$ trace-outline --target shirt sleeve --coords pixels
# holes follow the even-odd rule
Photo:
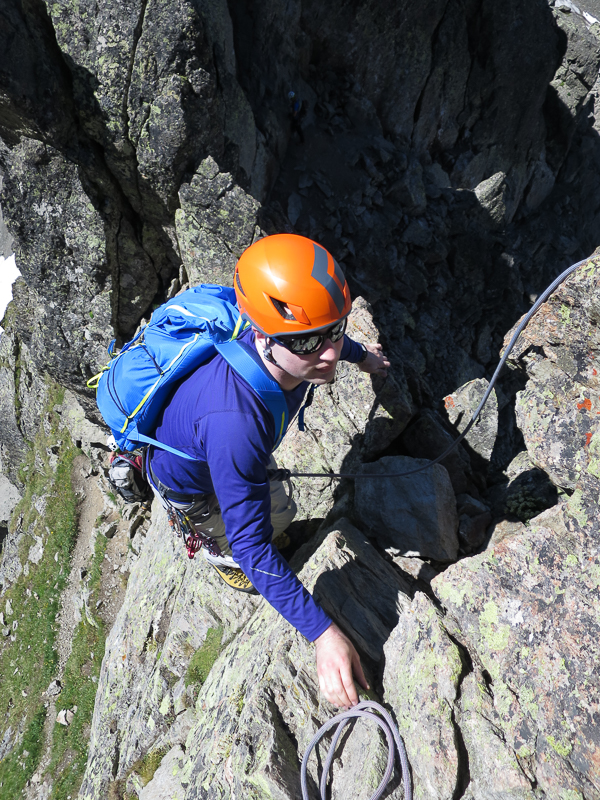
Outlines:
[[[362,346],[346,335],[344,335],[343,345],[340,356],[340,360],[346,361],[352,363],[357,363],[359,360],[363,352]]]
[[[207,459],[233,557],[258,591],[284,618],[309,640],[313,641],[329,627],[331,621],[294,574],[285,560],[271,542],[272,536],[270,490],[267,472],[273,438],[272,421],[266,414],[235,411],[224,411],[210,414],[203,420],[198,434],[203,440]]]

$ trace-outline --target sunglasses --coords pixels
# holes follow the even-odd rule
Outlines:
[[[292,335],[282,335],[278,337],[269,337],[275,342],[281,345],[296,355],[306,355],[313,354],[320,350],[328,339],[333,343],[338,342],[343,336],[345,332],[347,323],[347,318],[344,319],[327,329],[298,336]]]

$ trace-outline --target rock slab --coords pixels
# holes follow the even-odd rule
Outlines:
[[[439,464],[428,468],[426,460],[397,456],[383,458],[376,462],[363,466],[363,474],[382,477],[357,478],[355,490],[355,506],[363,529],[391,554],[405,556],[418,556],[441,561],[451,561],[456,559],[458,552],[458,518],[454,493],[447,470]],[[420,468],[427,467],[423,471],[404,477],[383,477],[386,474],[403,474]]]

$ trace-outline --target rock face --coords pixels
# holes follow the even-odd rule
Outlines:
[[[124,778],[142,753],[159,747],[169,736],[186,707],[191,709],[190,723],[180,733],[186,756],[177,772],[186,798],[269,791],[295,797],[298,790],[298,748],[303,749],[316,731],[319,714],[324,722],[327,710],[320,706],[311,646],[261,599],[241,594],[224,594],[222,582],[201,557],[186,563],[182,549],[168,532],[164,513],[156,509],[154,524],[130,579],[127,598],[109,638],[92,727],[89,764],[80,794],[82,798],[102,797],[112,777]],[[381,558],[363,536],[347,522],[341,521],[333,532],[323,535],[305,552],[297,555],[306,563],[299,576],[323,606],[355,640],[373,670],[382,657],[382,647],[407,601],[408,582]],[[210,627],[220,628],[225,646],[198,695],[184,688],[184,678],[191,654],[201,646]],[[382,759],[379,739],[370,744],[367,738],[357,745],[372,749],[373,786],[381,779]],[[146,622],[142,625],[138,609],[146,609]],[[345,778],[351,783],[358,777],[352,774]]]
[[[598,593],[595,575],[598,556],[597,535],[590,541],[591,530],[576,530],[571,520],[580,512],[575,494],[567,504],[540,516],[529,527],[494,543],[486,552],[454,566],[433,581],[434,590],[453,620],[457,620],[462,641],[482,666],[505,743],[514,753],[525,777],[551,798],[576,789],[582,797],[597,796],[600,786],[594,705],[597,701],[597,682],[596,633],[599,622],[596,603],[588,601]]]
[[[362,373],[353,364],[341,363],[338,369],[335,382],[316,389],[312,404],[304,410],[305,432],[300,431],[296,423],[291,424],[284,440],[275,454],[278,464],[289,468],[296,472],[318,472],[355,473],[365,460],[373,458],[386,448],[402,431],[412,415],[411,397],[403,373],[391,375],[385,380]],[[296,498],[299,509],[298,518],[318,519],[326,517],[333,504],[330,479],[314,478],[296,481]],[[372,310],[360,296],[355,302],[349,318],[348,334],[357,341],[373,341],[377,339],[377,330],[373,322]]]
[[[433,603],[423,593],[417,593],[411,605],[401,617],[385,646],[386,663],[384,675],[385,700],[393,709],[405,742],[413,774],[414,796],[418,798],[444,798],[458,796],[467,798],[510,797],[532,800],[536,795],[513,750],[504,740],[493,698],[486,682],[486,675],[479,665],[474,665],[468,651],[459,643],[446,619],[441,618]]]
[[[557,272],[596,248],[600,199],[599,27],[567,2],[361,2],[350,12],[343,0],[246,3],[146,0],[54,4],[40,0],[0,9],[0,254],[15,250],[20,272],[0,343],[0,471],[10,482],[11,504],[33,479],[21,469],[48,404],[100,473],[105,436],[86,382],[103,364],[109,339],[127,340],[156,305],[193,282],[231,282],[233,267],[242,250],[263,234],[285,231],[307,234],[329,248],[347,275],[355,301],[348,332],[360,342],[380,340],[393,365],[386,381],[342,363],[335,383],[320,388],[305,415],[306,433],[291,429],[276,458],[295,472],[401,472],[443,453],[487,386],[506,332]],[[293,554],[292,567],[358,647],[375,696],[389,706],[406,740],[417,798],[560,800],[600,797],[597,742],[598,632],[598,379],[599,261],[593,257],[543,306],[511,356],[521,376],[504,376],[481,421],[442,464],[412,479],[297,480],[299,526],[307,542]],[[313,648],[259,598],[228,593],[200,556],[190,563],[157,508],[147,537],[137,510],[129,512],[128,588],[106,640],[83,783],[70,791],[82,798],[299,798],[299,760],[315,730],[334,712],[318,694]],[[375,731],[357,724],[334,767],[332,798],[367,796],[383,775],[386,745]],[[2,594],[36,569],[44,555],[43,535],[24,546],[20,524],[5,538],[0,569]],[[42,800],[63,777],[48,755],[25,788],[29,800]],[[1,627],[0,657],[8,662],[21,611],[13,606]],[[290,128],[288,93],[292,88],[306,104],[302,140]],[[20,750],[26,731],[0,728],[2,763]],[[61,404],[54,403],[48,376],[69,390]],[[86,709],[69,700],[70,731]],[[112,517],[97,523],[108,537],[119,527]],[[316,761],[310,763],[310,791],[317,796]],[[35,496],[40,515],[54,499]],[[388,796],[402,797],[397,774]],[[43,740],[53,746],[49,722]]]
[[[592,179],[581,190],[581,236],[560,207],[571,183],[588,169],[595,133],[587,111],[600,59],[597,41],[580,16],[559,15],[560,31],[545,1],[537,0],[525,9],[516,1],[460,7],[433,0],[418,14],[410,4],[365,4],[355,21],[347,20],[343,4],[296,3],[285,11],[273,4],[257,12],[240,4],[136,3],[123,12],[115,0],[96,15],[93,4],[83,4],[74,20],[68,7],[41,3],[24,11],[7,10],[0,117],[3,216],[14,239],[18,263],[28,289],[15,300],[21,309],[18,339],[29,346],[35,366],[82,395],[89,414],[93,407],[83,385],[103,361],[103,346],[112,336],[129,337],[152,304],[191,280],[230,281],[233,261],[259,232],[295,228],[329,245],[370,302],[379,302],[375,319],[394,359],[395,371],[406,370],[414,403],[446,393],[485,372],[504,333],[521,309],[523,291],[534,291],[563,256],[591,247],[593,226]],[[307,100],[310,130],[304,155],[289,145],[287,94],[291,85]],[[295,195],[293,222],[282,215]],[[531,237],[543,242],[532,262]],[[536,216],[551,190],[544,220]],[[407,335],[395,336],[396,325],[409,325]],[[568,197],[574,215],[580,199]]]
[[[518,424],[522,431],[533,463],[545,470],[556,485],[573,490],[586,475],[587,480],[600,477],[596,464],[598,429],[598,358],[600,343],[596,331],[600,315],[598,292],[600,284],[600,257],[592,257],[580,267],[541,308],[518,342],[511,360],[523,364],[531,378],[525,390],[518,395],[516,411]]]
[[[429,462],[425,460],[400,457],[388,457],[364,466],[362,472],[373,478],[361,477],[356,480],[355,499],[356,510],[363,529],[376,539],[392,555],[427,558],[436,561],[454,561],[458,551],[456,502],[448,474],[440,464],[426,469]],[[416,473],[403,478],[387,477],[393,474]]]
[[[254,597],[235,593],[221,602],[222,582],[201,556],[189,562],[183,544],[169,529],[164,512],[155,504],[153,525],[148,534],[143,552],[129,580],[126,600],[107,640],[105,660],[108,669],[103,672],[99,684],[90,742],[90,760],[81,792],[81,797],[100,797],[108,779],[120,765],[131,765],[166,733],[178,716],[193,704],[193,697],[185,685],[185,674],[191,655],[201,647],[210,628],[221,629],[224,642],[230,640],[247,621],[257,601]]]

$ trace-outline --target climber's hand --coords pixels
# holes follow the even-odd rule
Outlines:
[[[363,362],[357,365],[361,371],[370,374],[374,374],[386,377],[390,366],[390,362],[386,356],[382,353],[382,345],[378,343],[369,343],[364,345],[369,353]]]
[[[351,642],[333,622],[330,627],[315,640],[317,669],[320,689],[325,698],[334,705],[344,708],[348,708],[358,703],[358,696],[353,679],[353,673],[358,683],[365,689],[369,689],[360,661],[359,655]]]

